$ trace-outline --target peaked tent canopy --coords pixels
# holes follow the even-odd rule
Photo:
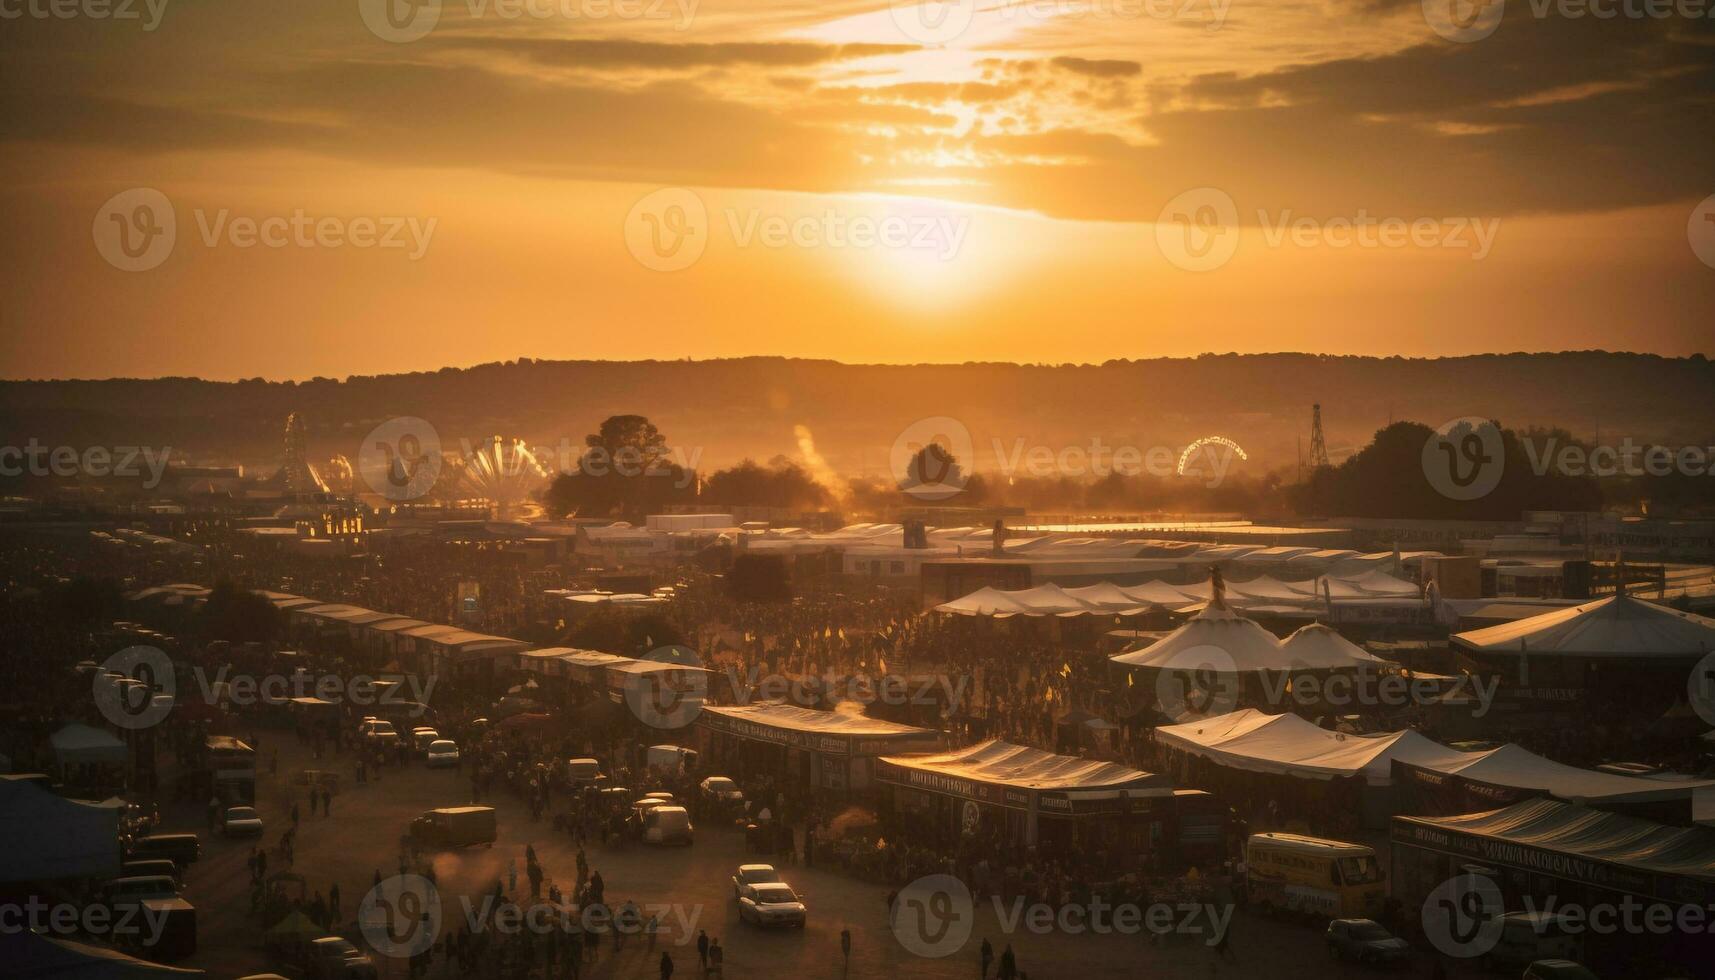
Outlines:
[[[1551,653],[1572,656],[1654,659],[1699,657],[1715,650],[1715,620],[1622,594],[1524,619],[1454,635],[1453,643],[1466,650],[1489,653]]]
[[[1170,748],[1212,760],[1230,768],[1315,779],[1362,775],[1370,785],[1381,786],[1392,783],[1394,762],[1497,786],[1541,792],[1565,799],[1628,802],[1685,798],[1715,781],[1667,781],[1611,774],[1570,766],[1539,756],[1513,743],[1480,752],[1463,752],[1437,743],[1412,730],[1364,736],[1331,732],[1293,714],[1268,715],[1250,708],[1204,720],[1156,729],[1156,739]]]
[[[1290,666],[1277,639],[1254,621],[1238,614],[1218,600],[1213,601],[1173,632],[1143,650],[1117,655],[1110,660],[1124,666],[1163,669],[1214,669],[1220,672],[1244,672],[1286,669]]]
[[[1318,623],[1312,623],[1298,629],[1284,640],[1281,645],[1290,664],[1314,669],[1341,669],[1364,663],[1380,666],[1393,666],[1390,662],[1374,656],[1341,635],[1331,627]]]
[[[1617,868],[1622,873],[1602,875],[1603,879],[1628,883],[1628,887],[1653,884],[1649,875],[1693,879],[1715,888],[1715,831],[1700,827],[1676,827],[1554,800],[1532,799],[1494,811],[1443,817],[1396,817],[1395,838],[1413,834],[1413,827],[1433,828],[1438,838],[1461,837],[1507,841],[1533,852],[1552,852]],[[1669,886],[1652,895],[1678,903],[1685,897]]]
[[[103,730],[81,724],[73,723],[65,726],[51,735],[49,740],[61,765],[84,764],[124,764],[128,757],[128,749],[122,741]]]
[[[1139,788],[1164,784],[1164,778],[1116,763],[1056,754],[1039,749],[996,740],[988,741],[944,753],[886,756],[882,761],[904,768],[930,772],[951,778],[1026,789],[1058,791]]]
[[[1214,718],[1156,729],[1156,739],[1170,748],[1205,758],[1224,766],[1249,771],[1316,779],[1361,776],[1372,786],[1390,785],[1394,759],[1429,767],[1458,760],[1466,755],[1410,730],[1367,736],[1329,732],[1294,714],[1270,715],[1253,709],[1244,709]]]

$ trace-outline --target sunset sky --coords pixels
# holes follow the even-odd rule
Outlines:
[[[451,0],[416,8],[357,0],[86,0],[79,9],[127,8],[137,19],[37,17],[47,0],[5,0],[3,133],[5,240],[0,373],[7,377],[199,376],[297,378],[419,370],[513,358],[667,358],[778,354],[870,362],[997,360],[1065,362],[1223,351],[1297,350],[1409,356],[1593,348],[1715,354],[1715,22],[1707,16],[1600,20],[1566,16],[1561,4],[1512,0],[1486,37],[1443,38],[1437,3],[1222,0],[994,0],[920,8],[866,0]],[[139,187],[170,201],[171,248],[128,271],[109,236],[143,234]],[[298,216],[317,233],[250,244],[244,222]],[[1368,220],[1406,235],[1390,243],[1352,230]]]

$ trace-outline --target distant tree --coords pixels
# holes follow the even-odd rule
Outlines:
[[[1441,493],[1425,471],[1424,449],[1435,430],[1416,422],[1397,422],[1377,432],[1372,442],[1337,466],[1316,469],[1305,483],[1289,491],[1289,499],[1299,514],[1412,519],[1516,520],[1527,510],[1595,510],[1602,506],[1601,488],[1593,477],[1562,473],[1552,466],[1541,469],[1536,465],[1542,442],[1551,437],[1570,444],[1570,435],[1543,431],[1528,432],[1531,447],[1514,431],[1500,427],[1502,468],[1498,483],[1486,494],[1470,500],[1458,500]]]
[[[938,442],[929,442],[917,451],[908,461],[905,474],[898,484],[898,490],[907,497],[907,503],[916,504],[950,503],[955,501],[961,505],[978,502],[988,491],[987,483],[979,476],[967,474],[952,451]]]
[[[672,462],[664,435],[647,418],[637,415],[619,415],[605,419],[597,433],[589,435],[575,472],[558,476],[542,495],[543,504],[553,515],[618,516],[634,520],[673,503],[695,500],[695,474]]]
[[[205,637],[238,643],[251,642],[267,643],[277,637],[281,628],[281,614],[279,609],[265,597],[238,586],[228,579],[221,579],[213,586],[201,612],[200,631]]]
[[[801,466],[785,457],[775,457],[766,468],[747,458],[733,467],[712,473],[703,484],[700,499],[710,503],[731,506],[760,506],[793,509],[814,509],[826,506],[830,503],[831,494]]]
[[[683,644],[683,636],[678,627],[659,613],[634,614],[610,609],[599,609],[582,618],[565,632],[564,642],[567,646],[634,657],[644,656],[660,647]]]

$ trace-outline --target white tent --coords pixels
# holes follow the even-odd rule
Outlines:
[[[73,723],[67,725],[51,735],[50,740],[58,761],[61,765],[84,764],[124,764],[128,757],[128,750],[123,742],[105,731],[85,725]]]
[[[1393,759],[1426,766],[1458,760],[1467,754],[1440,745],[1412,730],[1366,736],[1327,731],[1294,714],[1269,715],[1254,709],[1244,709],[1205,720],[1155,729],[1157,740],[1170,748],[1207,758],[1227,767],[1266,773],[1318,779],[1362,775],[1370,786],[1390,785]]]
[[[1392,664],[1367,653],[1326,626],[1310,623],[1283,642],[1248,618],[1232,611],[1222,602],[1211,601],[1179,628],[1142,650],[1123,653],[1109,659],[1122,666],[1174,670],[1212,670],[1218,673],[1305,670],[1329,670],[1386,667]]]
[[[1492,785],[1539,791],[1570,800],[1641,801],[1684,797],[1715,782],[1674,782],[1611,774],[1564,765],[1512,744],[1481,752],[1464,752],[1443,746],[1412,730],[1365,736],[1330,732],[1294,714],[1268,715],[1254,709],[1244,709],[1213,718],[1155,729],[1157,740],[1168,747],[1212,760],[1230,768],[1315,779],[1360,775],[1372,786],[1390,786],[1393,761]]]
[[[1431,767],[1437,771],[1495,785],[1538,790],[1569,800],[1639,801],[1682,797],[1689,791],[1715,786],[1715,781],[1668,781],[1582,769],[1556,762],[1509,743],[1489,751],[1471,754],[1466,759],[1442,763]]]
[[[1124,666],[1172,670],[1211,669],[1221,672],[1244,672],[1288,669],[1290,665],[1278,640],[1255,622],[1234,612],[1218,599],[1210,602],[1194,616],[1173,632],[1142,650],[1120,654],[1109,659]]]
[[[1282,641],[1282,647],[1292,665],[1315,669],[1339,669],[1367,663],[1380,667],[1393,667],[1393,663],[1374,656],[1341,635],[1335,630],[1323,624],[1313,623],[1300,628]]]
[[[1478,652],[1511,653],[1551,653],[1572,656],[1650,658],[1689,658],[1715,651],[1715,620],[1652,603],[1627,595],[1617,595],[1576,606],[1559,609],[1537,616],[1454,635],[1453,641],[1459,647]]]

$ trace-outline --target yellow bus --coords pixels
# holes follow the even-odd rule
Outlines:
[[[1248,897],[1265,911],[1277,909],[1328,919],[1377,916],[1381,911],[1387,888],[1373,847],[1288,833],[1259,833],[1248,838],[1246,850]]]

